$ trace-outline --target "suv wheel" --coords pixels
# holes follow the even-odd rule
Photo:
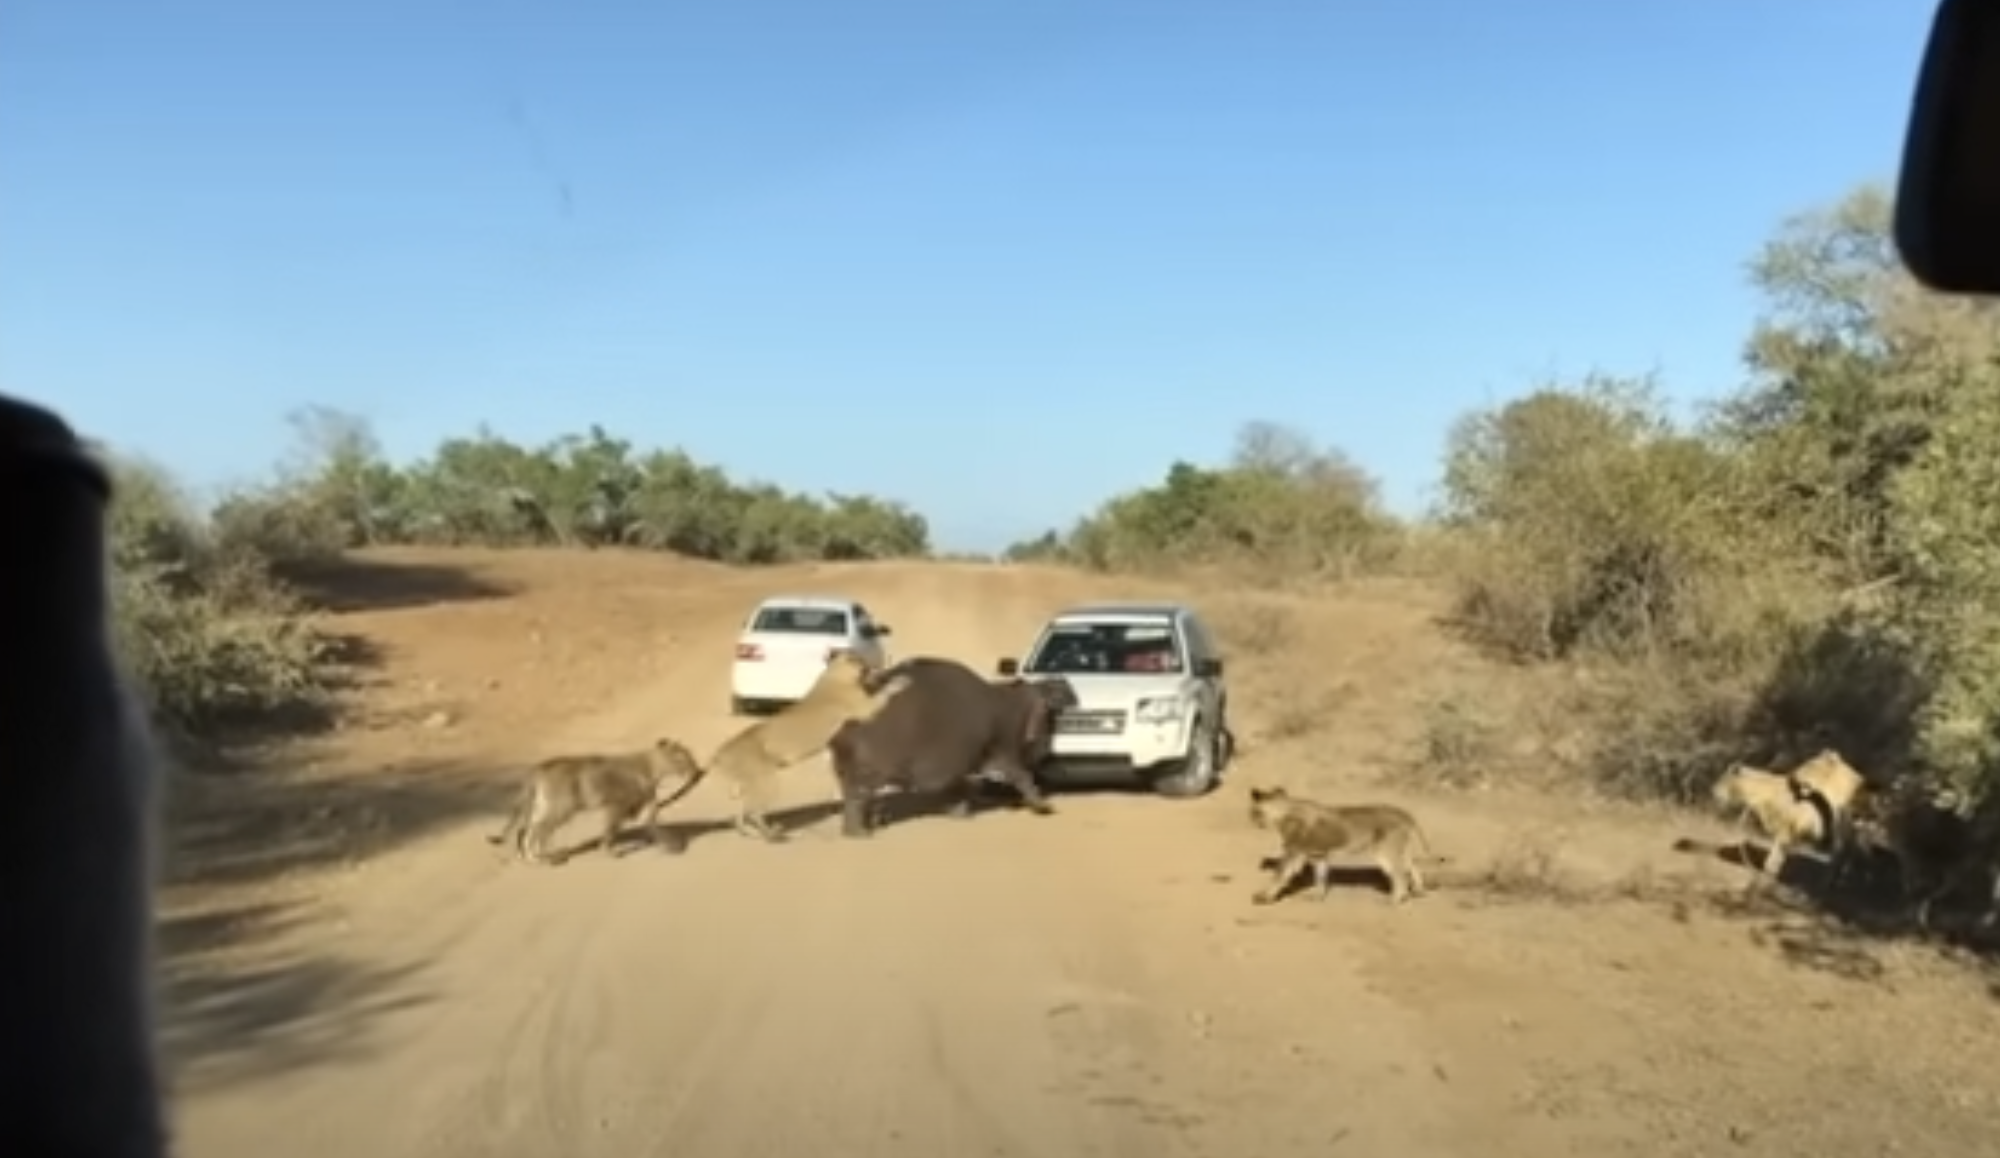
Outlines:
[[[1218,730],[1205,722],[1198,722],[1188,755],[1174,770],[1159,777],[1154,781],[1154,790],[1165,797],[1185,799],[1201,797],[1214,789],[1219,777],[1222,742]]]

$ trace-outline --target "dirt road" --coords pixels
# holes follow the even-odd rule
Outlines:
[[[321,921],[298,935],[398,976],[398,993],[369,1011],[365,1046],[338,1060],[185,1085],[179,1152],[199,1158],[360,1155],[783,1158],[805,1153],[942,1156],[1259,1155],[1715,1154],[1746,1145],[1761,1154],[1963,1154],[2000,1109],[1966,1056],[1994,1054],[1991,1005],[1961,986],[1962,1006],[1844,1015],[1842,1033],[1958,1035],[1955,1063],[1871,1070],[1870,1045],[1793,1047],[1760,1018],[1769,994],[1822,1018],[1851,1000],[1850,981],[1797,971],[1741,948],[1741,931],[1682,925],[1636,904],[1534,916],[1438,897],[1395,912],[1365,889],[1261,912],[1246,904],[1262,842],[1242,824],[1236,792],[1189,804],[1136,796],[1060,796],[1057,817],[991,811],[967,822],[929,817],[848,842],[823,810],[785,847],[764,847],[725,831],[700,835],[682,855],[585,856],[556,871],[502,864],[479,838],[496,817],[458,823],[325,884]],[[638,743],[663,730],[704,751],[727,735],[725,654],[747,589],[724,584],[698,598],[716,609],[676,620],[669,660],[542,745],[547,751]],[[983,666],[1019,648],[1052,597],[989,573],[974,583],[947,569],[908,569],[858,584],[895,630],[898,652],[952,655]],[[1868,1122],[1811,1120],[1829,1074],[1874,1109]],[[817,759],[788,772],[788,802],[805,808],[831,799],[831,777]],[[683,821],[726,815],[723,789],[709,785],[689,799]],[[321,997],[323,1018],[350,1016],[337,986]],[[1727,937],[1734,976],[1704,979]],[[1821,1071],[1775,1077],[1792,1060]]]

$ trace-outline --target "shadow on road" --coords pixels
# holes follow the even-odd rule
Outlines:
[[[1858,981],[1881,981],[1888,973],[1884,952],[1899,949],[1937,952],[1981,969],[1992,981],[1994,997],[2000,1001],[2000,936],[1978,927],[1976,907],[1939,905],[1929,930],[1921,928],[1903,898],[1893,865],[1876,863],[1862,877],[1836,885],[1825,861],[1809,855],[1788,856],[1775,881],[1762,887],[1720,892],[1711,897],[1709,908],[1720,917],[1748,925],[1752,942],[1774,951],[1793,966]],[[1767,847],[1753,841],[1738,845],[1682,840],[1675,843],[1675,851],[1710,857],[1744,872],[1747,886],[1759,872]]]
[[[190,774],[176,785],[170,810],[167,882],[158,925],[162,987],[162,1043],[181,1091],[205,1090],[370,1055],[382,1015],[427,1001],[418,964],[358,958],[326,947],[326,910],[289,885],[303,874],[372,857],[499,809],[509,787],[484,771],[444,765],[335,775],[272,769],[221,776]]]
[[[367,859],[479,816],[492,816],[496,825],[510,800],[514,783],[485,769],[447,763],[410,765],[401,769],[333,774],[264,769],[221,776],[190,774],[177,786],[172,811],[169,880],[177,884],[243,885]]]
[[[349,556],[338,559],[289,564],[282,568],[279,576],[313,606],[334,613],[403,609],[503,598],[515,593],[514,589],[478,576],[467,568],[433,563],[418,563]]]
[[[334,955],[300,955],[284,950],[285,932],[308,919],[301,904],[244,903],[169,915],[160,922],[162,989],[161,1044],[179,1092],[200,1092],[255,1079],[267,1079],[335,1061],[351,1061],[371,1056],[377,1020],[384,1014],[424,1003],[429,998],[417,986],[418,965],[381,966]]]

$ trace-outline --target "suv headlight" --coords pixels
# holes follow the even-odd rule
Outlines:
[[[1185,711],[1185,702],[1178,696],[1142,699],[1137,702],[1133,714],[1135,720],[1144,723],[1165,723],[1175,721],[1181,718]]]

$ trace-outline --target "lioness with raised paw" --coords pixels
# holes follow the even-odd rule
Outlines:
[[[824,749],[844,723],[871,720],[906,684],[901,680],[891,681],[870,692],[870,677],[876,674],[866,660],[849,649],[834,650],[825,668],[806,695],[771,718],[750,724],[722,744],[704,768],[663,803],[668,806],[683,797],[705,778],[718,773],[731,782],[739,809],[733,826],[742,835],[776,843],[786,837],[769,819],[777,772]]]
[[[1273,904],[1303,867],[1313,866],[1322,901],[1331,893],[1334,859],[1369,856],[1389,880],[1391,904],[1400,904],[1429,890],[1416,861],[1420,858],[1440,862],[1446,859],[1435,854],[1415,817],[1400,807],[1384,804],[1331,805],[1292,796],[1282,787],[1249,789],[1251,823],[1276,835],[1281,843],[1270,883],[1254,895],[1253,904]]]

